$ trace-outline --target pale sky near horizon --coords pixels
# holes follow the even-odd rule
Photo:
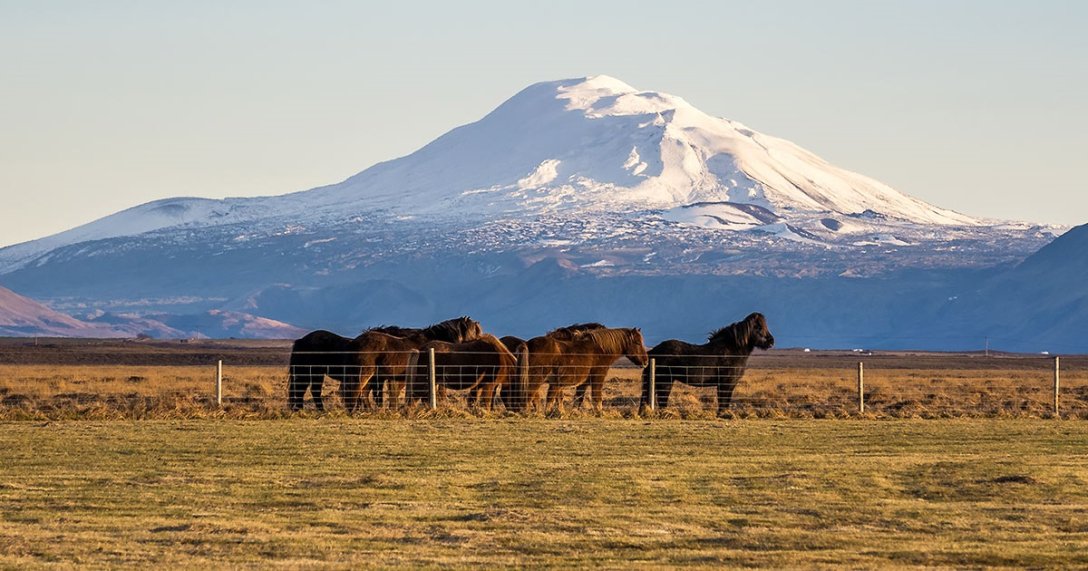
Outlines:
[[[1088,197],[1082,175],[1088,143],[1088,2],[975,0],[843,1],[590,2],[558,0],[535,6],[500,1],[448,3],[410,2],[0,1],[0,246],[46,236],[147,201],[174,196],[226,197],[280,194],[335,183],[378,162],[406,155],[454,127],[476,120],[525,86],[540,81],[607,73],[638,88],[677,94],[707,112],[798,143],[836,165],[868,175],[931,203],[977,216],[1071,225],[1088,223]]]

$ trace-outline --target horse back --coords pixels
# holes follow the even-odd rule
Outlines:
[[[545,335],[532,338],[526,342],[532,366],[535,370],[536,368],[563,364],[568,357],[567,356],[570,352],[570,342],[559,340],[552,336]]]
[[[352,340],[326,330],[316,330],[296,340],[292,345],[292,351],[290,359],[291,365],[327,365],[331,366],[340,365],[344,360],[344,356],[354,350]]]
[[[511,352],[516,352],[521,345],[526,344],[526,340],[520,338],[515,336],[505,336],[500,338],[500,342]]]
[[[703,354],[704,346],[696,345],[675,339],[672,339],[661,342],[646,352],[652,357],[664,357],[678,355],[694,355]]]

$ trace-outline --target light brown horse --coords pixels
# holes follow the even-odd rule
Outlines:
[[[624,356],[641,368],[649,362],[640,329],[634,328],[598,328],[559,334],[552,333],[531,339],[526,343],[529,353],[527,370],[523,375],[529,379],[523,393],[539,406],[538,392],[541,386],[547,384],[547,398],[545,410],[561,409],[562,388],[577,387],[586,384],[590,387],[594,409],[600,410],[603,406],[603,387],[609,369],[615,361]]]
[[[518,358],[497,338],[487,333],[475,340],[462,343],[435,341],[426,343],[419,348],[418,364],[410,370],[408,385],[408,399],[410,403],[427,398],[429,392],[428,369],[429,350],[434,349],[436,390],[439,386],[451,390],[473,390],[475,395],[475,405],[490,410],[497,390],[501,388],[511,397],[509,406],[514,410],[518,410],[519,404],[525,400],[519,396],[523,385],[518,376]]]

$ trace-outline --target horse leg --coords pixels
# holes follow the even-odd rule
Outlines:
[[[575,393],[572,402],[572,406],[575,408],[579,408],[583,406],[585,399],[586,392],[589,387],[589,383],[584,383],[575,387]]]
[[[341,373],[335,377],[339,382],[339,393],[345,409],[348,414],[354,413],[360,404],[367,388],[368,373],[361,368],[353,371],[346,368]]]
[[[376,409],[381,409],[383,404],[384,398],[383,392],[385,381],[385,375],[376,370],[370,384],[370,391],[372,395],[374,404]]]
[[[323,373],[312,377],[310,387],[311,396],[314,402],[316,409],[321,412],[325,411],[323,398],[322,395],[322,389],[325,377]]]
[[[308,367],[296,365],[291,368],[289,379],[288,396],[288,404],[291,411],[298,411],[302,409],[304,396],[310,384],[311,380],[309,371],[302,372],[302,369],[308,369]]]
[[[477,403],[477,407],[483,407],[490,411],[493,406],[494,398],[498,380],[492,372],[484,371],[478,374],[476,381]]]
[[[736,379],[719,379],[717,386],[717,397],[718,403],[717,414],[721,415],[730,407],[734,390],[736,386]]]
[[[546,413],[546,402],[544,398],[541,394],[541,386],[548,382],[549,376],[546,372],[541,371],[533,375],[529,375],[529,380],[523,390],[526,401],[525,407],[526,412],[531,409]]]
[[[358,389],[356,392],[354,405],[352,411],[361,406],[367,409],[371,408],[370,400],[367,397],[374,394],[375,386],[376,373],[373,367],[365,367],[361,369],[358,379]],[[375,397],[375,401],[380,401],[380,397]]]
[[[546,411],[555,410],[556,413],[561,414],[563,413],[563,389],[558,385],[558,381],[553,383],[549,383],[546,394]]]
[[[599,413],[603,411],[603,388],[606,380],[603,375],[597,378],[596,378],[591,381],[592,397],[592,404],[595,411]]]
[[[389,377],[386,384],[386,402],[391,410],[399,405],[400,394],[406,385],[404,378],[398,375]]]
[[[667,375],[660,375],[656,380],[656,399],[658,408],[662,409],[667,408],[673,382],[674,382],[671,376]]]
[[[640,413],[643,411],[648,411],[651,399],[650,392],[650,373],[649,368],[643,369],[642,378],[642,385],[640,399]],[[658,400],[658,404],[660,404],[660,400]]]
[[[490,376],[480,388],[480,392],[483,400],[483,405],[486,410],[491,411],[493,407],[495,396],[499,386],[497,379]],[[477,401],[478,408],[482,404]]]

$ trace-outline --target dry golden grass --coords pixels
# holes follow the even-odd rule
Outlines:
[[[844,568],[1047,569],[1088,568],[1088,423],[1030,419],[839,421],[704,421],[593,419],[430,420],[329,418],[258,421],[198,420],[0,422],[0,568],[58,567],[283,568],[598,568]]]
[[[1040,360],[1035,368],[940,369],[868,368],[865,375],[866,413],[857,414],[856,370],[841,368],[777,367],[750,368],[738,388],[729,415],[744,418],[754,417],[829,418],[854,417],[937,418],[959,416],[1000,417],[1051,417],[1053,372]],[[225,367],[223,409],[214,404],[214,367],[203,366],[0,365],[0,418],[17,419],[98,418],[188,418],[212,416],[277,418],[285,415],[286,367],[265,366]],[[636,416],[641,388],[638,369],[615,368],[606,387],[604,416]],[[653,415],[668,418],[713,418],[716,399],[713,390],[676,385],[669,408]],[[1088,418],[1088,371],[1076,368],[1062,372],[1060,399],[1063,418]],[[464,395],[454,395],[438,415],[490,415],[467,408]],[[562,417],[586,416],[591,411],[576,409],[569,403],[573,390],[567,389],[567,403]],[[333,409],[338,409],[335,380],[324,385]],[[388,410],[363,414],[395,417],[401,412]],[[412,416],[436,416],[432,412],[415,410]]]

